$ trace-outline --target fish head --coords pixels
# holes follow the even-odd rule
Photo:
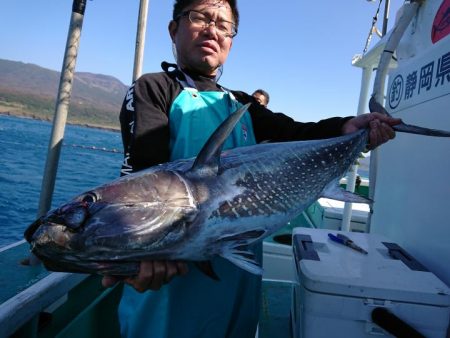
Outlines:
[[[25,239],[30,243],[34,243],[38,245],[46,245],[50,243],[63,247],[65,247],[71,242],[73,237],[78,233],[82,232],[86,221],[102,208],[102,204],[97,201],[97,194],[93,191],[80,195],[68,203],[64,204],[56,209],[52,210],[32,223],[26,230],[24,234]]]
[[[119,261],[127,260],[145,254],[157,253],[160,248],[169,248],[186,234],[187,227],[196,216],[197,210],[194,197],[185,179],[175,172],[162,170],[127,176],[81,194],[70,201],[49,212],[32,223],[25,232],[25,238],[31,245],[31,249],[44,263],[46,267],[54,271],[66,271],[71,262],[90,261],[104,262],[113,259]],[[55,261],[64,264],[64,269],[55,270]]]

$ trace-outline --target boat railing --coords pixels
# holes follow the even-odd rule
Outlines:
[[[108,289],[103,288],[101,284],[101,276],[75,273],[49,272],[41,265],[31,266],[21,266],[20,261],[27,256],[29,246],[24,240],[0,249],[0,259],[4,276],[11,276],[10,280],[4,277],[0,292],[0,337],[53,337],[58,335],[69,336],[79,336],[71,334],[83,327],[83,337],[95,337],[100,330],[107,330],[107,337],[116,337],[120,334],[117,322],[110,319],[118,314],[116,310],[121,292],[121,285]],[[95,317],[95,323],[91,319]]]

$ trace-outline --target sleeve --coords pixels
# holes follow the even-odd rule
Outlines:
[[[258,143],[263,141],[278,142],[301,140],[321,139],[334,137],[342,135],[342,127],[346,121],[353,117],[335,117],[322,120],[318,122],[298,122],[286,115],[281,113],[275,113],[259,104],[249,95],[243,92],[232,92],[241,103],[245,104],[251,102],[252,104],[249,109],[251,116],[256,139]]]
[[[147,74],[135,81],[128,91],[124,100],[120,114],[120,121],[123,145],[124,147],[124,160],[121,171],[122,175],[129,174],[169,160],[169,145],[170,137],[168,117],[170,109],[175,93],[175,83],[167,76],[162,73],[157,73],[153,74]]]

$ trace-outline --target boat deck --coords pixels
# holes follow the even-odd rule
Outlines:
[[[262,288],[262,302],[260,316],[260,322],[258,330],[258,338],[268,338],[283,337],[287,338],[291,337],[290,307],[292,294],[292,283],[288,282],[264,280]]]

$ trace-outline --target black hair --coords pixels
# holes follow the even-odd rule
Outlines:
[[[184,9],[193,4],[198,2],[200,0],[175,0],[173,8],[173,20],[177,20],[179,16],[180,16]],[[237,6],[237,0],[223,0],[221,1],[226,1],[230,5],[234,19],[234,22],[237,28],[239,24],[239,12]],[[220,2],[220,0],[215,1]]]
[[[252,95],[255,95],[253,94],[258,93],[264,96],[265,96],[267,104],[269,103],[270,97],[267,91],[266,91],[262,89],[258,89],[254,91]]]

